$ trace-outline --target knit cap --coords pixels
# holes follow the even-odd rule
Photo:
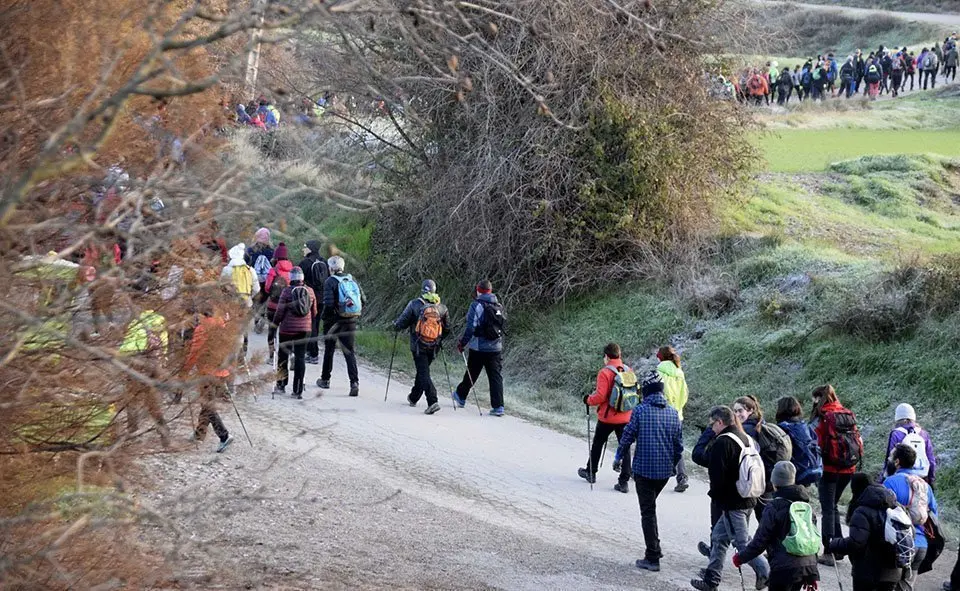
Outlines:
[[[662,393],[664,390],[664,385],[661,377],[659,373],[656,369],[651,370],[644,376],[641,387],[643,397],[656,393]]]
[[[789,461],[778,461],[775,465],[771,473],[771,483],[776,487],[790,486],[795,484],[796,472],[795,466]]]
[[[303,270],[299,267],[293,267],[290,272],[289,277],[291,282],[298,281],[304,281],[304,275]]]

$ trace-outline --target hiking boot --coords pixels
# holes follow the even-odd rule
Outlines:
[[[457,393],[456,391],[453,391],[451,395],[454,402],[458,408],[464,408],[465,406],[465,400],[460,398]]]
[[[504,416],[504,409],[502,406],[494,408],[489,412],[490,417],[491,416],[495,416],[500,417]]]
[[[711,585],[707,583],[701,579],[693,579],[690,583],[693,588],[702,591],[718,591],[718,586]]]
[[[232,443],[233,439],[230,435],[224,440],[222,440],[219,444],[217,448],[216,453],[221,453]]]
[[[698,543],[697,548],[700,554],[705,557],[710,557],[711,551],[711,546],[706,543],[702,541]]]
[[[412,395],[412,394],[407,395],[407,400],[410,407],[416,407],[418,402],[418,401],[413,400]]]
[[[305,363],[307,364],[318,365],[319,363],[319,357],[309,356],[308,355],[305,359]]]
[[[621,483],[619,482],[615,484],[613,488],[617,491],[623,493],[629,493],[629,484],[627,483]]]
[[[829,566],[836,566],[836,562],[833,556],[829,554],[824,554],[818,558],[818,563],[822,565]]]
[[[274,356],[271,354],[266,358],[265,363],[269,366],[274,366]]]
[[[635,563],[636,567],[640,569],[649,571],[654,572],[659,572],[660,568],[659,561],[653,561],[645,559],[638,559]]]
[[[298,400],[302,400],[303,398],[302,393],[292,393],[291,396],[294,399]]]
[[[686,491],[689,487],[689,485],[687,481],[682,481],[684,482],[678,482],[674,489],[674,491],[678,493],[682,493]]]
[[[329,389],[330,387],[330,383],[329,379],[325,379],[321,378],[317,380],[316,384],[319,388],[324,389]]]
[[[768,588],[768,577],[760,576],[758,575],[756,580],[755,589],[758,591]]]
[[[430,415],[431,415],[441,410],[440,404],[435,402],[435,403],[429,405],[425,411],[425,414]]]
[[[347,394],[351,397],[355,397],[359,396],[359,383],[357,382],[352,382],[350,386],[349,394]]]
[[[952,583],[948,581],[943,583],[941,587],[942,591],[953,591]]]
[[[277,386],[278,387],[275,387],[272,393],[272,395],[276,396],[277,395],[281,395],[285,394],[285,387],[281,387]]]
[[[592,484],[596,482],[596,477],[590,473],[590,471],[586,468],[581,468],[577,470],[578,476],[582,478]]]

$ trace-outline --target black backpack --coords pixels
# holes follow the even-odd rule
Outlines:
[[[298,317],[305,317],[309,315],[311,308],[311,303],[310,296],[306,287],[297,285],[291,289],[291,300],[290,307],[294,315]]]
[[[273,303],[278,303],[283,290],[289,285],[288,279],[278,272],[274,278],[270,288],[269,298]]]
[[[480,322],[475,332],[478,337],[492,341],[500,339],[503,335],[506,318],[501,304],[494,302],[479,301],[482,310],[482,314]]]
[[[306,284],[315,289],[321,289],[324,283],[329,276],[329,270],[326,262],[319,258],[312,262],[309,268],[309,273],[308,277],[309,281],[305,281]]]

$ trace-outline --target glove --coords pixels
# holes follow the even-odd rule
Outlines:
[[[732,562],[734,566],[734,567],[739,569],[742,565],[742,564],[739,553],[735,553],[732,558]]]
[[[612,466],[614,472],[620,472],[622,464],[622,460],[620,459],[615,459]]]
[[[590,406],[588,401],[589,397],[589,394],[585,394],[582,399],[584,404],[589,407]]]
[[[462,342],[458,342],[457,345],[457,351],[462,354],[465,348],[464,344]]]

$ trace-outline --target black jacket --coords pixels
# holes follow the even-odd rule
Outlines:
[[[724,429],[718,436],[711,446],[708,469],[710,482],[709,496],[716,502],[721,510],[725,511],[741,509],[752,509],[756,504],[756,498],[742,498],[737,490],[736,484],[739,478],[739,464],[741,449],[739,445],[725,434],[732,433],[746,445],[750,441],[747,435],[731,426]]]
[[[314,240],[307,243],[307,247],[311,249],[304,259],[298,265],[302,270],[304,274],[304,284],[313,289],[315,293],[321,293],[329,273],[326,261],[320,256],[314,246],[320,247]]]
[[[420,343],[415,331],[416,326],[422,311],[427,304],[422,298],[417,298],[410,301],[407,305],[404,310],[394,323],[395,329],[400,330],[409,329],[410,345],[411,351],[416,354],[423,345]],[[441,339],[447,335],[449,331],[449,315],[446,306],[441,303],[437,304],[438,311],[441,317],[442,333]]]
[[[789,509],[793,502],[809,502],[809,497],[804,487],[792,485],[778,489],[774,494],[774,499],[764,510],[761,522],[749,545],[740,554],[741,562],[746,563],[767,551],[771,571],[770,578],[770,585],[789,587],[799,583],[819,579],[816,554],[803,557],[791,555],[784,549],[783,541],[790,531]]]
[[[710,452],[713,443],[716,439],[716,435],[710,427],[706,427],[700,436],[692,451],[692,460],[697,464],[705,468],[709,468],[710,456]]]
[[[897,507],[896,495],[892,491],[878,484],[870,484],[854,503],[854,511],[848,519],[849,537],[832,539],[829,545],[831,553],[842,555],[849,555],[852,565],[852,578],[867,585],[900,581],[902,570],[896,567],[896,558],[894,548],[884,540],[884,528],[886,517],[886,509]]]

